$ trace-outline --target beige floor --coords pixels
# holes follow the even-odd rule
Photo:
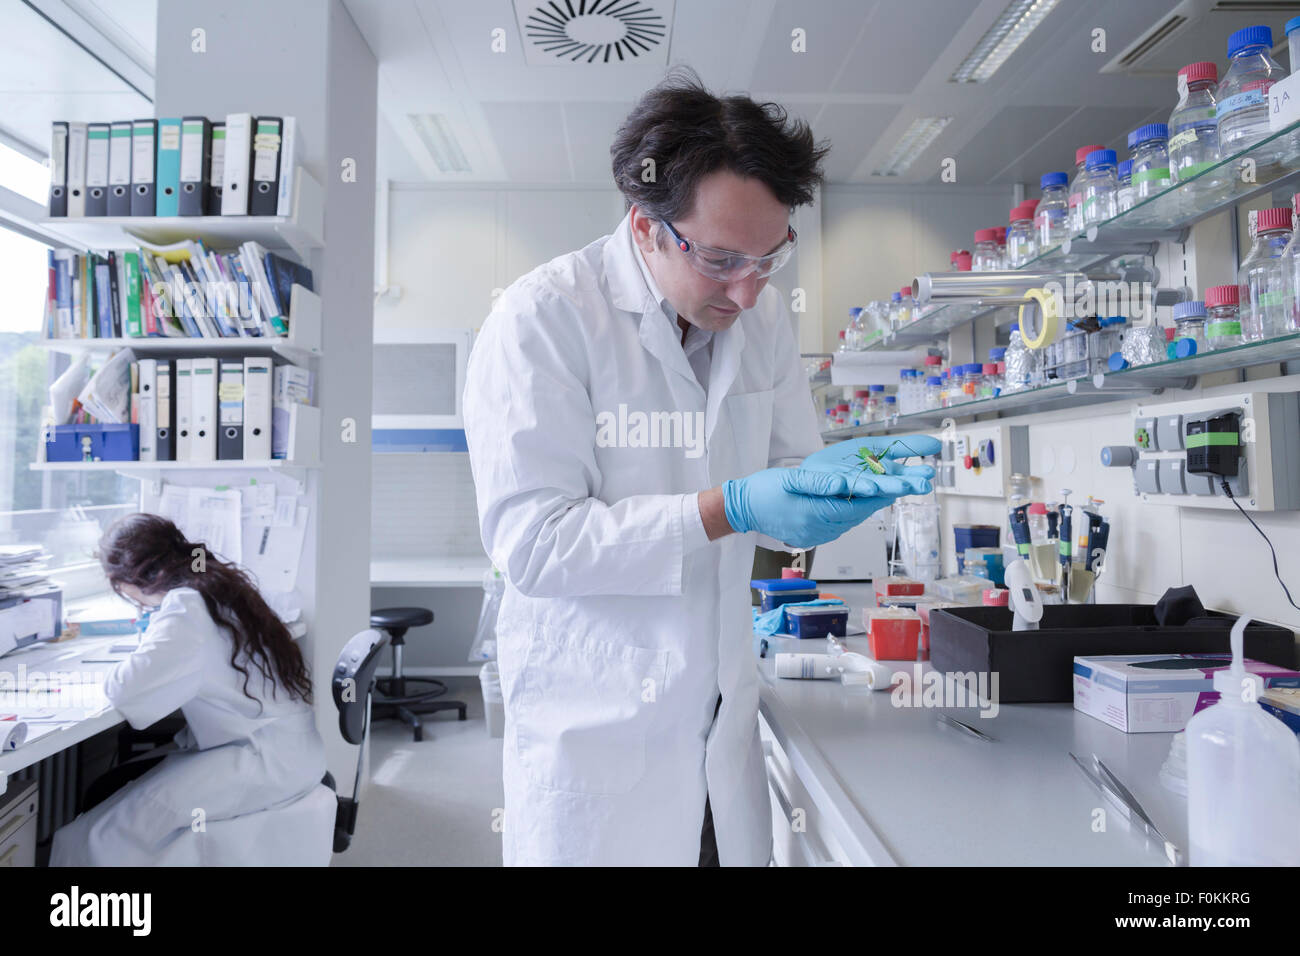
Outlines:
[[[494,811],[502,806],[501,741],[487,736],[481,694],[476,677],[449,679],[449,696],[468,704],[468,720],[457,722],[454,710],[425,717],[424,741],[414,743],[411,730],[395,720],[380,721],[372,727],[371,780],[363,789],[356,832],[350,849],[333,857],[333,866],[499,866],[501,862],[500,834],[493,830]]]

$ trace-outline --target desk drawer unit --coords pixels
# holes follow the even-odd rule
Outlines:
[[[35,863],[39,803],[37,782],[32,781],[25,783],[14,783],[13,788],[18,792],[5,796],[0,796],[0,867],[33,867]]]

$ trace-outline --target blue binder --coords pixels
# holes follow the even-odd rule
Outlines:
[[[158,120],[158,137],[156,183],[156,216],[179,216],[182,121],[178,117]]]

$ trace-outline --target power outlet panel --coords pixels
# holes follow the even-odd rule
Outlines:
[[[1204,508],[1236,509],[1234,503],[1222,491],[1220,476],[1188,471],[1188,449],[1203,446],[1205,436],[1188,436],[1188,423],[1202,421],[1233,411],[1240,417],[1237,474],[1227,479],[1234,498],[1246,511],[1300,510],[1300,393],[1263,393],[1249,392],[1164,404],[1142,404],[1134,410],[1133,448],[1138,452],[1133,474],[1135,493],[1149,503]]]
[[[994,422],[976,422],[939,434],[944,446],[936,487],[939,493],[997,498],[1005,498],[1009,476],[1016,473],[1029,474],[1029,455],[1028,428],[1024,426],[1010,426]]]

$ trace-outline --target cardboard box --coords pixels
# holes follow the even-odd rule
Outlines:
[[[1217,702],[1219,695],[1213,688],[1213,672],[1227,669],[1228,656],[1220,654],[1149,654],[1082,657],[1074,658],[1074,708],[1128,733],[1182,731],[1192,715]],[[1262,676],[1266,688],[1300,688],[1300,672],[1249,659],[1244,662],[1247,671]]]

